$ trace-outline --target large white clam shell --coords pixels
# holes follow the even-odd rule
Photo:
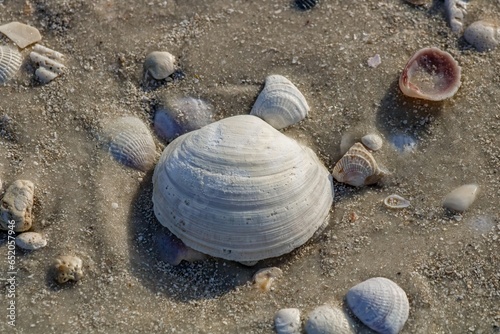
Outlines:
[[[259,95],[251,110],[251,114],[261,118],[277,129],[281,129],[299,122],[305,118],[310,108],[305,98],[295,85],[288,79],[280,75],[269,75],[266,79],[264,88]]]
[[[379,333],[396,334],[400,332],[408,318],[409,312],[409,302],[405,292],[394,282],[386,278],[380,277],[371,278],[352,287],[348,292],[346,298],[348,305],[352,312],[367,326]]]
[[[148,128],[139,118],[127,116],[112,121],[107,126],[105,130],[105,134],[107,138],[109,146],[109,151],[114,158],[119,162],[125,165],[139,170],[146,171],[153,167],[156,157],[156,150],[153,138]]]
[[[8,81],[16,74],[20,67],[22,63],[22,57],[20,53],[16,50],[7,46],[0,46],[0,85],[4,84]]]
[[[306,242],[326,222],[333,199],[333,190],[331,178],[323,165],[312,151],[284,135],[259,118],[251,115],[241,115],[224,119],[179,137],[166,147],[155,169],[153,180],[154,185],[153,198],[155,214],[159,221],[191,248],[210,255],[236,261],[256,261],[285,254]]]

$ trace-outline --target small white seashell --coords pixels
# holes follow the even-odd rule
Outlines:
[[[355,327],[353,320],[343,311],[335,307],[332,307],[328,305],[322,305],[313,310],[309,315],[305,325],[306,334],[356,334]]]
[[[18,235],[15,240],[17,246],[23,249],[28,250],[36,250],[45,247],[47,244],[47,240],[40,233],[32,232],[25,232]]]
[[[481,20],[473,23],[465,30],[464,35],[465,40],[476,48],[478,51],[482,52],[492,50],[496,48],[500,42],[500,25],[498,22],[490,20]]]
[[[396,194],[394,194],[387,196],[384,200],[384,202],[385,206],[392,209],[396,209],[405,208],[409,206],[410,206],[410,201],[409,201],[402,197]]]
[[[381,149],[383,145],[383,140],[379,135],[375,134],[367,134],[361,138],[361,142],[369,149],[373,151],[376,151]]]
[[[276,267],[271,267],[265,268],[259,270],[254,274],[253,279],[253,283],[255,287],[263,291],[269,291],[274,280],[281,277],[283,273],[281,269]]]
[[[471,204],[475,201],[479,188],[478,184],[468,184],[459,187],[450,192],[445,198],[442,205],[446,208],[457,211],[462,212],[468,209]]]
[[[263,119],[272,126],[277,129],[281,129],[299,122],[303,120],[307,115],[310,108],[305,98],[295,85],[289,80],[283,76],[279,75],[271,75],[266,78],[264,89],[262,90],[253,106],[250,114],[257,116]]]
[[[61,62],[65,57],[60,53],[51,49],[37,44],[33,50],[30,54],[30,58],[38,67],[35,73],[36,78],[42,83],[48,83],[64,72],[65,66]]]
[[[21,54],[16,50],[7,46],[0,46],[0,85],[4,84],[12,78],[17,72],[21,66],[23,60]]]
[[[13,229],[16,232],[23,232],[29,230],[32,225],[32,210],[35,186],[31,181],[25,180],[17,180],[12,184],[10,185],[1,201],[0,212],[0,229],[4,230],[8,230],[10,220],[15,222]]]
[[[378,166],[375,160],[369,151],[367,151],[361,143],[355,143],[335,165],[332,172],[334,178],[339,182],[345,183],[357,187],[376,183],[383,177],[389,173]]]
[[[464,16],[466,13],[466,9],[468,0],[445,0],[445,11],[451,28],[454,33],[460,33],[463,28]]]
[[[105,135],[109,145],[109,151],[115,160],[127,166],[143,171],[147,171],[153,167],[156,159],[156,147],[152,136],[148,128],[139,118],[127,116],[119,118],[110,122],[105,129]]]
[[[17,45],[22,49],[32,44],[40,41],[42,37],[37,29],[28,25],[18,22],[12,22],[7,24],[0,26],[0,33],[3,33],[5,35]]]
[[[277,312],[274,319],[275,327],[277,334],[302,334],[301,328],[300,313],[299,309],[295,308],[285,308],[287,309],[282,309]]]
[[[379,333],[394,334],[399,333],[408,319],[409,311],[409,302],[405,292],[394,282],[386,278],[380,277],[371,278],[352,287],[348,292],[346,298],[348,306],[358,319],[367,326]]]
[[[379,54],[376,54],[376,55],[368,59],[367,63],[369,67],[375,68],[379,66],[381,63],[381,58]]]
[[[145,76],[150,75],[157,80],[161,80],[166,78],[173,74],[175,70],[175,64],[176,60],[174,56],[168,52],[155,51],[148,54],[145,59],[143,67],[144,68]]]
[[[79,257],[73,256],[61,256],[56,259],[54,264],[55,274],[55,278],[58,283],[64,283],[70,280],[79,281],[83,276],[83,265],[82,261]]]

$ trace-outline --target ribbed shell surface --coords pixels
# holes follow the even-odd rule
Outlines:
[[[377,164],[370,152],[369,152],[359,143],[355,143],[337,163],[332,172],[333,176],[337,181],[354,186],[359,186],[366,185],[377,182],[380,179],[376,177],[380,172]]]
[[[155,169],[153,180],[154,185],[153,198],[155,214],[159,221],[191,248],[210,255],[236,261],[256,261],[285,254],[306,242],[326,221],[333,199],[333,190],[331,178],[323,165],[310,149],[285,136],[257,117],[248,114],[224,119],[179,137],[166,147]]]
[[[0,46],[0,85],[4,84],[8,81],[16,74],[20,67],[23,61],[22,56],[18,51],[7,46]]]
[[[272,75],[267,77],[264,88],[259,95],[251,110],[251,115],[258,116],[277,129],[281,129],[299,122],[305,118],[310,108],[305,98],[295,85],[288,79],[280,75]]]

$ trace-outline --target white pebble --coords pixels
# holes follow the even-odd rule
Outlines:
[[[15,240],[17,246],[20,248],[27,250],[36,250],[44,247],[47,245],[47,241],[40,233],[32,232],[25,232],[18,235]]]
[[[111,204],[111,205],[113,209],[117,209],[119,207],[118,203],[114,202]]]
[[[475,201],[479,187],[477,184],[468,184],[459,187],[450,192],[445,198],[442,205],[446,208],[457,211],[462,212],[468,209],[471,204]]]

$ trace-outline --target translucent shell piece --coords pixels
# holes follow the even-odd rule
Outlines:
[[[409,312],[409,302],[405,292],[394,282],[386,278],[380,277],[371,278],[351,288],[348,292],[346,298],[348,306],[358,319],[373,330],[379,333],[396,334],[400,332],[408,318]]]
[[[479,52],[483,52],[495,49],[500,42],[500,23],[495,21],[487,20],[482,20],[472,23],[464,32],[464,37],[467,42],[475,47]]]
[[[176,60],[174,56],[168,52],[154,51],[147,55],[143,66],[145,75],[150,74],[154,79],[159,80],[165,79],[169,76],[174,73],[175,69],[175,64]]]
[[[259,95],[250,113],[252,115],[258,116],[277,129],[281,129],[299,122],[306,117],[310,108],[305,98],[295,85],[286,78],[280,75],[269,75],[266,79],[264,88]]]
[[[337,163],[334,167],[332,173],[334,178],[339,182],[345,183],[357,187],[365,185],[373,184],[379,181],[379,180],[388,173],[378,166],[374,158],[369,151],[367,151],[361,143],[355,143]]]
[[[40,41],[42,37],[39,31],[35,28],[25,24],[18,22],[10,22],[10,23],[0,26],[0,33],[3,33],[5,35],[17,45],[22,49],[32,44]]]
[[[274,319],[275,327],[277,334],[302,334],[301,328],[300,313],[299,309],[295,308],[285,308],[287,309],[282,309],[277,312]]]
[[[384,200],[384,205],[389,208],[394,209],[398,209],[405,208],[409,206],[410,206],[410,201],[409,201],[402,197],[396,194],[394,194],[387,196]]]
[[[0,46],[0,86],[8,82],[17,72],[21,66],[23,60],[21,55],[18,51],[11,48],[7,46]]]
[[[114,120],[106,127],[105,132],[109,146],[109,151],[115,160],[127,166],[143,171],[147,171],[153,167],[156,159],[156,147],[152,136],[147,126],[139,119],[135,117],[123,117]]]
[[[153,177],[153,195],[154,211],[157,219],[188,246],[205,254],[239,262],[251,262],[286,254],[304,243],[314,235],[326,222],[333,199],[333,190],[331,177],[326,169],[312,151],[284,135],[259,118],[251,115],[241,115],[223,119],[177,138],[166,147],[155,169]]]
[[[452,97],[458,90],[461,84],[461,68],[456,61],[450,54],[435,47],[424,48],[416,52],[410,59],[403,70],[399,80],[399,87],[404,94],[411,97],[435,101],[440,101]]]

